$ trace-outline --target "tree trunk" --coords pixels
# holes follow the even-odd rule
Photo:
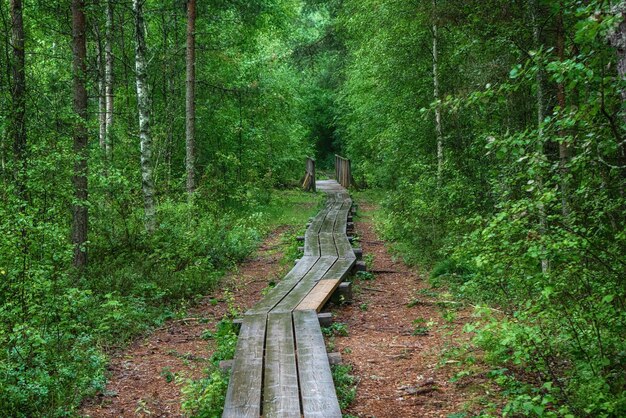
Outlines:
[[[196,4],[196,0],[188,0],[187,5],[187,44],[186,67],[186,152],[187,192],[191,194],[194,192],[196,186],[195,181],[195,32]]]
[[[106,117],[105,126],[106,128],[104,141],[106,158],[110,159],[112,150],[111,131],[113,124],[114,101],[113,84],[113,55],[112,51],[113,35],[113,7],[112,0],[108,0],[106,13],[105,44],[105,106],[106,110],[105,113]]]
[[[545,74],[542,65],[538,63],[539,67],[536,76],[536,86],[537,90],[536,97],[538,135],[537,136],[536,155],[538,163],[542,163],[545,158],[543,146],[544,140],[543,124],[545,117],[544,108],[545,110],[544,87]],[[535,48],[539,51],[542,45],[540,33],[540,21],[539,16],[540,12],[538,0],[532,0],[531,8],[533,31],[533,39]],[[539,217],[539,232],[542,237],[546,234],[546,215],[544,205],[540,199],[538,203]],[[540,194],[539,199],[543,193],[543,179],[540,173],[536,178],[538,190]],[[542,273],[546,274],[549,269],[549,264],[547,259],[541,259],[541,265]]]
[[[560,129],[558,133],[561,138],[559,145],[559,168],[561,192],[562,214],[566,219],[570,213],[569,204],[569,194],[568,190],[569,186],[568,182],[569,170],[568,166],[570,158],[570,145],[567,139],[567,133],[564,129]],[[565,31],[563,19],[563,2],[560,2],[560,9],[557,16],[556,45],[556,51],[558,58],[562,63],[565,59]],[[559,106],[562,117],[564,118],[567,104],[564,81],[557,83],[557,102]]]
[[[75,197],[73,208],[72,240],[74,247],[74,266],[82,270],[87,265],[87,255],[85,244],[87,240],[88,218],[87,200],[88,196],[87,181],[87,93],[85,85],[86,73],[86,22],[84,10],[84,0],[72,0],[71,9],[72,13],[73,79],[74,96],[73,101],[74,111],[78,117],[75,126],[73,144],[75,156],[73,182]]]
[[[99,132],[99,144],[102,151],[106,151],[105,143],[106,131],[106,106],[105,83],[104,53],[100,31],[97,24],[94,24],[94,31],[97,38],[95,43],[96,49],[96,64],[97,70],[98,92],[98,110]]]
[[[26,89],[25,66],[25,47],[23,21],[23,9],[21,0],[11,0],[10,7],[12,26],[11,41],[13,53],[12,74],[13,82],[11,95],[13,100],[12,106],[10,130],[13,142],[13,148],[15,159],[15,178],[17,190],[20,198],[24,205],[26,198],[25,194],[26,168],[26,147],[27,143],[26,122]]]
[[[436,102],[435,113],[435,123],[437,147],[437,182],[438,188],[441,188],[443,169],[443,164],[444,160],[443,153],[443,138],[440,96],[439,85],[438,50],[438,26],[436,22],[437,15],[436,10],[437,5],[436,0],[433,0],[432,4],[433,8],[433,27],[432,25],[433,39],[432,51],[433,59],[433,74],[434,98]]]
[[[139,128],[141,159],[142,188],[144,199],[144,206],[145,216],[144,220],[146,231],[150,233],[154,232],[156,219],[154,196],[154,186],[152,172],[152,143],[150,129],[150,104],[149,88],[147,82],[146,49],[145,32],[142,7],[145,0],[133,0],[133,10],[135,15],[136,43],[135,53],[136,79],[136,83],[139,123]]]

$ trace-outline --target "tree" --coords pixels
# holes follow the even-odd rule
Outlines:
[[[443,140],[441,100],[440,93],[439,66],[439,50],[438,46],[439,38],[439,34],[437,21],[438,17],[437,12],[437,0],[432,0],[432,56],[433,90],[434,101],[436,102],[435,109],[435,125],[437,149],[437,183],[439,188],[441,187],[443,171],[443,163],[444,159],[443,154]]]
[[[144,220],[145,228],[148,233],[152,233],[155,229],[156,221],[156,212],[154,198],[154,185],[152,171],[152,141],[150,129],[150,101],[149,88],[147,80],[146,46],[144,21],[143,14],[143,8],[144,0],[133,0],[133,10],[135,17],[135,58],[137,99],[139,126],[139,135],[140,139],[142,186],[144,205]]]
[[[112,149],[111,136],[111,130],[113,126],[114,99],[113,80],[113,71],[114,59],[112,50],[113,38],[113,0],[107,0],[105,34],[105,60],[104,83],[105,105],[105,135],[104,142],[106,159],[110,158]]]
[[[195,178],[195,64],[195,34],[196,4],[196,0],[187,0],[187,24],[186,59],[186,164],[187,180],[186,185],[188,193],[193,193],[196,187]]]
[[[73,148],[75,156],[73,181],[75,198],[73,208],[72,241],[74,245],[74,266],[82,270],[87,264],[87,252],[85,246],[87,240],[88,222],[88,214],[87,201],[88,197],[87,162],[88,153],[87,146],[88,142],[87,127],[87,92],[85,84],[86,76],[86,24],[84,0],[72,0],[71,10],[72,14],[72,24],[73,68],[74,111],[77,117],[74,128]]]
[[[13,55],[12,69],[13,81],[12,97],[13,101],[11,116],[11,133],[13,137],[13,145],[15,161],[15,176],[19,197],[23,202],[25,198],[26,150],[27,143],[26,122],[26,88],[25,65],[25,48],[22,6],[22,0],[11,0],[12,35],[11,40]]]

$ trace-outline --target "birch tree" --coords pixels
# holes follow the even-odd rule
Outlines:
[[[112,146],[111,141],[111,131],[113,124],[114,98],[113,87],[113,69],[114,61],[112,49],[113,37],[113,5],[112,0],[107,1],[105,32],[105,53],[104,60],[105,62],[104,77],[105,111],[105,131],[104,140],[105,154],[108,160],[111,155]]]
[[[150,104],[149,87],[147,81],[146,45],[144,20],[143,15],[143,6],[144,0],[133,0],[133,10],[135,17],[135,53],[136,83],[141,159],[140,158],[141,167],[142,187],[144,202],[144,222],[146,231],[152,233],[155,228],[156,219],[154,196],[154,185],[152,171],[152,142],[150,130]]]
[[[432,0],[432,19],[433,23],[432,28],[432,50],[433,62],[432,66],[433,72],[433,77],[434,99],[436,103],[435,112],[435,124],[437,148],[437,180],[438,188],[441,187],[443,171],[443,132],[442,127],[441,104],[439,78],[438,46],[439,38],[437,19],[437,4],[436,0]]]

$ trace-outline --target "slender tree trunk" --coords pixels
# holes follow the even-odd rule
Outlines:
[[[71,8],[72,12],[73,62],[73,85],[74,93],[73,104],[75,113],[78,117],[75,126],[73,145],[75,156],[73,182],[75,197],[73,208],[72,241],[74,245],[74,266],[81,269],[87,265],[87,252],[85,246],[87,240],[88,222],[88,215],[87,200],[88,196],[87,173],[87,128],[86,124],[87,118],[87,93],[85,84],[86,74],[86,22],[84,10],[84,0],[72,0]]]
[[[97,38],[95,43],[96,49],[96,56],[98,88],[98,109],[99,131],[99,144],[102,151],[106,151],[105,143],[106,131],[106,107],[105,84],[104,54],[101,36],[98,26],[95,23],[94,30]]]
[[[537,91],[536,96],[537,118],[538,135],[536,149],[536,154],[538,163],[542,164],[545,158],[543,146],[544,138],[543,124],[545,117],[544,111],[545,107],[544,89],[545,75],[542,64],[538,63],[538,70],[536,76],[536,85]],[[539,50],[542,46],[540,30],[540,21],[539,16],[540,12],[538,0],[532,0],[531,8],[533,29],[533,39],[536,50]],[[544,204],[539,200],[538,204],[539,216],[539,232],[542,237],[546,234],[546,216]],[[541,196],[543,193],[543,179],[540,173],[536,178],[538,189]],[[541,259],[541,265],[542,273],[546,274],[549,269],[549,264],[547,259]]]
[[[440,97],[438,52],[438,43],[439,39],[438,30],[438,26],[436,22],[437,16],[437,4],[436,0],[432,0],[433,12],[433,24],[432,28],[433,40],[432,48],[433,62],[433,74],[434,98],[436,102],[435,113],[435,123],[437,147],[437,182],[438,188],[441,188],[442,181],[444,157],[443,154],[443,136]]]
[[[25,66],[25,44],[23,22],[23,13],[22,0],[11,0],[10,8],[12,25],[11,42],[13,52],[12,73],[13,82],[12,87],[12,106],[10,130],[13,141],[13,148],[15,159],[15,177],[18,193],[21,200],[25,202],[26,198],[25,194],[26,158],[27,135],[26,130],[26,89]]]
[[[136,43],[135,53],[136,75],[136,84],[139,120],[139,128],[141,159],[142,188],[144,199],[144,206],[145,216],[144,220],[146,231],[151,233],[155,230],[156,216],[154,197],[154,188],[152,168],[152,142],[150,130],[150,104],[149,88],[147,81],[146,49],[145,32],[142,7],[145,0],[133,0],[133,10],[135,15]]]
[[[187,5],[187,45],[186,68],[186,164],[187,180],[186,184],[188,193],[193,193],[196,187],[195,178],[195,34],[196,4],[196,0],[188,0]]]
[[[563,216],[567,218],[570,212],[569,203],[569,181],[568,183],[569,170],[568,166],[570,158],[570,145],[567,139],[567,131],[561,128],[558,133],[561,138],[559,145],[559,168],[561,192],[562,212]],[[564,6],[561,0],[560,9],[557,18],[556,43],[556,51],[558,58],[562,63],[565,59],[565,31],[563,17],[563,12]],[[557,84],[557,101],[563,117],[567,106],[564,81]]]
[[[113,35],[113,5],[112,0],[108,0],[107,3],[105,32],[105,89],[105,119],[106,117],[105,126],[106,128],[104,141],[105,149],[105,154],[108,160],[111,158],[112,145],[111,136],[111,131],[113,124],[114,101],[113,78],[113,70],[114,60],[112,51]]]

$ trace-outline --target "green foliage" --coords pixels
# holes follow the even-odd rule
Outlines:
[[[181,409],[187,414],[193,417],[204,418],[214,418],[222,415],[228,383],[228,374],[215,369],[209,373],[208,377],[199,380],[185,379],[179,379],[178,382],[181,386],[181,391],[183,398]]]
[[[341,336],[343,337],[348,336],[348,329],[346,324],[338,322],[333,322],[330,326],[326,327],[322,327],[322,333],[326,336]]]
[[[387,190],[380,200],[383,213],[376,217],[379,230],[408,262],[435,266],[430,277],[434,286],[448,288],[457,297],[466,298],[487,314],[470,329],[494,369],[507,369],[506,379],[494,377],[504,388],[507,416],[621,416],[626,413],[624,360],[626,321],[624,288],[626,236],[624,232],[624,170],[625,166],[623,81],[616,71],[618,55],[610,42],[623,18],[622,9],[601,1],[573,2],[540,1],[535,11],[532,2],[453,2],[421,3],[409,14],[403,2],[347,0],[337,7],[338,26],[346,47],[345,80],[340,89],[338,127],[343,136],[343,148],[353,162],[354,174],[367,184]],[[441,101],[434,101],[431,45],[433,21],[440,27],[438,43]],[[435,121],[435,109],[442,109],[444,167],[438,179]],[[563,20],[563,57],[558,52],[559,20]],[[454,321],[454,311],[447,305],[441,309],[445,320]],[[541,24],[537,40],[532,30],[533,14]],[[541,120],[537,120],[538,101],[542,101]]]
[[[344,410],[353,402],[356,396],[357,382],[357,378],[351,374],[352,370],[352,366],[347,364],[339,364],[331,367],[332,374],[335,388],[341,409]]]
[[[412,334],[412,335],[416,336],[420,336],[427,335],[430,330],[430,324],[423,318],[417,318],[411,322],[414,328]]]
[[[202,338],[215,340],[216,346],[215,350],[212,355],[211,361],[215,366],[219,366],[219,361],[232,359],[234,356],[237,340],[237,329],[230,317],[225,317],[217,324],[215,332],[205,331],[202,336]]]

